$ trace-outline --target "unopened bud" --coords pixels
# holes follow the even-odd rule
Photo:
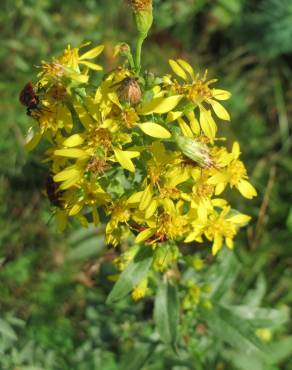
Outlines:
[[[153,22],[152,5],[152,0],[131,0],[131,3],[137,28],[139,33],[144,35],[146,37],[150,28],[151,28]]]
[[[120,43],[116,45],[114,51],[114,56],[121,55],[121,56],[125,56],[127,57],[131,52],[130,46],[126,43]]]
[[[213,166],[213,160],[211,156],[207,145],[196,140],[188,137],[181,136],[176,134],[175,136],[175,140],[179,148],[185,156],[189,158],[195,162],[199,164],[199,166],[208,168],[212,166]]]
[[[128,103],[132,106],[137,104],[140,102],[141,98],[141,90],[139,85],[135,78],[130,77],[126,77],[121,83],[117,91],[119,97],[123,102]]]

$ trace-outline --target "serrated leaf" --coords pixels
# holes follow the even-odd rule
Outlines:
[[[113,303],[125,297],[134,287],[138,285],[141,280],[145,277],[152,263],[153,257],[151,248],[143,246],[141,246],[133,261],[129,263],[129,264],[126,268],[122,273],[107,298],[107,303]]]
[[[159,286],[155,300],[154,313],[154,317],[157,329],[159,333],[161,340],[165,343],[172,346],[173,349],[175,350],[177,335],[177,330],[179,315],[178,311],[179,307],[176,287],[169,282],[164,282]]]

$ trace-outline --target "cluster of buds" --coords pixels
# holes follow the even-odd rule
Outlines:
[[[217,80],[208,80],[206,75],[196,74],[190,64],[181,59],[168,61],[172,74],[160,77],[141,73],[137,75],[126,63],[105,75],[96,89],[91,82],[91,74],[100,73],[102,67],[92,61],[104,50],[100,45],[81,54],[79,49],[68,46],[62,55],[49,62],[43,62],[43,67],[36,85],[28,84],[21,93],[21,102],[27,106],[30,115],[36,123],[29,133],[27,147],[30,151],[42,140],[47,140],[49,146],[45,153],[46,160],[50,165],[49,197],[53,202],[58,226],[62,231],[73,217],[86,227],[92,221],[96,226],[101,222],[105,224],[106,241],[114,246],[132,235],[136,243],[158,245],[167,241],[190,243],[212,243],[213,254],[217,253],[224,244],[231,248],[238,229],[249,221],[249,216],[233,210],[223,195],[226,187],[236,188],[248,200],[257,194],[254,187],[249,183],[245,166],[239,158],[240,152],[239,144],[235,142],[230,150],[223,145],[222,137],[218,142],[216,120],[230,120],[230,116],[221,102],[230,98],[230,92],[210,87]],[[133,2],[139,8],[140,1]]]

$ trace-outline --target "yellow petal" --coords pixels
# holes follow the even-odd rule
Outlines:
[[[219,103],[216,101],[209,99],[210,104],[211,104],[214,111],[218,118],[222,119],[223,120],[230,121],[230,116],[228,112],[223,106],[223,105]]]
[[[69,149],[62,149],[56,150],[54,151],[54,155],[59,156],[71,158],[82,158],[88,156],[89,156],[86,152],[80,149],[75,148]]]
[[[90,59],[92,59],[96,57],[101,54],[104,49],[104,46],[102,45],[100,45],[86,52],[79,57],[79,60]]]
[[[194,136],[191,129],[190,128],[187,124],[182,118],[178,118],[178,122],[182,132],[184,136],[192,138]]]
[[[63,232],[65,229],[67,225],[67,213],[65,211],[61,210],[57,210],[56,215],[56,221],[57,227],[59,232]]]
[[[202,201],[200,202],[199,202],[197,210],[198,214],[198,217],[202,223],[206,223],[205,222],[207,219],[208,214],[208,210],[205,203]]]
[[[211,201],[213,206],[222,208],[227,206],[227,201],[225,199],[219,198],[215,198],[217,199],[214,199]]]
[[[92,210],[93,222],[96,227],[100,222],[100,219],[99,214],[97,210],[97,207],[96,206],[92,206]]]
[[[238,142],[234,142],[232,148],[232,155],[234,159],[238,159],[241,153],[240,151],[240,147]]]
[[[87,128],[94,123],[94,121],[88,113],[81,103],[73,102],[74,108],[82,124],[85,128]]]
[[[167,115],[166,123],[168,123],[172,122],[176,120],[183,115],[183,112],[177,111],[173,111],[175,112],[169,112]]]
[[[223,240],[222,236],[215,236],[212,248],[212,254],[215,256],[222,247],[223,241]]]
[[[68,168],[60,172],[53,177],[54,181],[59,182],[63,181],[61,185],[60,184],[60,189],[63,190],[67,189],[76,184],[81,179],[82,175],[82,174],[78,169],[74,168]]]
[[[110,92],[112,93],[108,93],[108,98],[121,109],[122,109],[122,106],[119,100],[118,95],[114,92]]]
[[[179,65],[177,62],[171,59],[169,61],[170,68],[171,67],[175,74],[176,74],[184,80],[186,81],[187,80],[187,76],[185,72]]]
[[[102,66],[99,65],[91,62],[86,61],[83,61],[79,63],[82,64],[86,66],[90,69],[97,71],[99,71],[103,70]]]
[[[144,189],[139,206],[139,210],[143,211],[144,210],[148,207],[151,201],[152,197],[152,190],[151,185],[149,185]]]
[[[177,61],[180,65],[182,67],[189,73],[192,79],[194,79],[195,78],[194,73],[194,71],[191,65],[184,60],[180,59],[177,60]]]
[[[135,172],[135,168],[133,163],[127,154],[128,153],[117,148],[114,148],[114,153],[117,160],[121,165],[124,168],[132,172]]]
[[[127,201],[128,204],[131,204],[140,203],[143,193],[143,191],[141,191],[136,193],[135,193],[130,196]]]
[[[153,122],[144,122],[146,123],[139,124],[140,129],[146,134],[152,137],[166,139],[170,138],[171,136],[170,132],[162,126]]]
[[[232,249],[234,244],[233,245],[233,240],[230,238],[225,238],[225,240],[226,244],[229,249]]]
[[[202,130],[204,133],[210,140],[213,143],[214,140],[216,135],[217,128],[216,124],[213,119],[210,111],[207,111],[200,109],[200,123]]]
[[[89,78],[90,77],[86,74],[78,73],[72,70],[66,70],[66,75],[73,80],[74,80],[81,83],[87,83]]]
[[[140,114],[145,115],[155,113],[163,114],[168,112],[174,109],[183,97],[183,95],[173,95],[175,96],[165,97],[167,98],[161,97],[155,98],[150,102],[148,103],[137,112]]]
[[[81,145],[84,141],[83,137],[79,134],[75,134],[67,138],[63,141],[63,146],[68,147],[73,147]]]
[[[220,100],[227,100],[231,97],[231,93],[225,90],[217,89],[212,89],[212,94],[215,99]]]
[[[140,152],[136,151],[124,151],[125,154],[126,152],[126,154],[130,159],[138,157],[140,154]]]
[[[80,171],[75,168],[67,168],[57,174],[53,177],[54,181],[57,182],[65,181],[69,179],[74,177],[75,178],[80,176]]]
[[[69,216],[73,216],[79,213],[82,208],[82,204],[78,203],[76,204],[74,204],[72,208],[71,208],[69,212]]]
[[[224,190],[226,186],[226,183],[220,183],[216,185],[215,191],[215,195],[220,195]]]
[[[71,113],[68,108],[64,105],[59,105],[57,109],[56,115],[56,119],[58,127],[62,128],[64,127],[67,132],[70,132],[71,131],[73,126],[73,122]]]
[[[227,220],[235,224],[245,224],[249,222],[251,218],[250,216],[243,214],[238,214],[236,215],[235,215],[231,217],[227,218]]]
[[[135,240],[136,243],[139,243],[144,241],[148,239],[155,234],[155,230],[150,228],[144,230],[138,234]]]
[[[218,171],[207,180],[207,183],[212,185],[216,185],[223,182],[227,181],[228,177],[224,172],[220,172]]]
[[[156,200],[154,199],[153,198],[145,213],[145,218],[147,219],[153,216],[158,206],[158,204]]]
[[[189,121],[191,129],[195,135],[199,135],[200,133],[200,126],[198,121],[195,117],[195,115],[193,111],[186,114],[186,115]]]
[[[185,243],[189,243],[196,240],[197,242],[197,240],[200,236],[201,235],[197,232],[199,231],[196,231],[189,233],[187,237],[186,237],[184,241]]]
[[[237,187],[240,192],[244,197],[248,199],[252,199],[253,197],[257,196],[257,192],[255,188],[247,181],[246,180],[242,180],[238,183]]]

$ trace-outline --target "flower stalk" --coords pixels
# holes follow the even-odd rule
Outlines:
[[[137,73],[139,73],[141,69],[141,55],[142,47],[143,43],[147,37],[153,22],[152,0],[131,0],[131,4],[133,12],[135,22],[138,33],[138,36],[136,46],[135,65]]]

